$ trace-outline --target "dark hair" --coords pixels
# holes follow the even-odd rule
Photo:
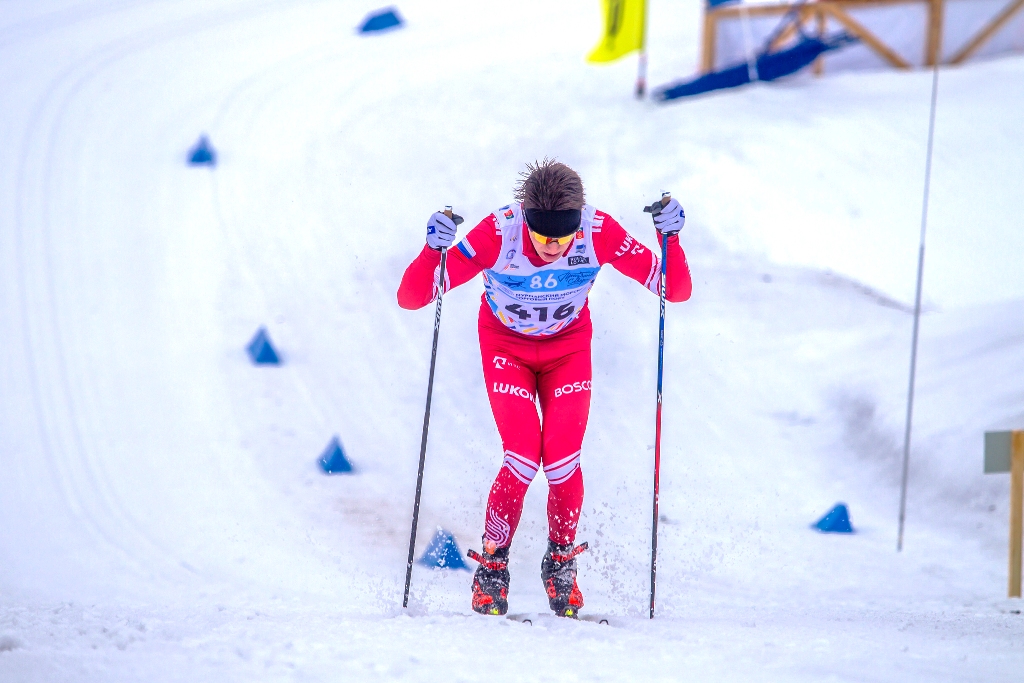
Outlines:
[[[527,164],[527,171],[520,173],[521,178],[514,191],[515,199],[523,204],[524,208],[535,209],[546,211],[571,210],[582,210],[585,203],[584,189],[579,175],[567,165],[545,157],[543,161]]]

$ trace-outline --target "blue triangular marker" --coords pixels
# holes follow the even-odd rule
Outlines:
[[[830,533],[853,533],[854,531],[850,522],[848,510],[846,505],[842,503],[838,503],[824,516],[816,523],[810,526],[823,532]]]
[[[189,152],[189,161],[190,165],[202,165],[215,166],[216,162],[216,153],[205,134],[199,138],[195,145]]]
[[[359,27],[358,32],[365,33],[378,32],[401,27],[404,23],[398,12],[397,8],[392,6],[378,10],[367,15],[363,22]]]
[[[418,564],[434,568],[459,569],[469,570],[463,559],[460,551],[452,534],[438,527],[437,532],[418,561]]]
[[[351,463],[346,457],[338,436],[334,436],[321,456],[318,462],[322,470],[327,474],[342,473],[352,473],[354,469]]]
[[[269,336],[266,331],[265,327],[261,327],[257,332],[249,344],[247,348],[248,353],[253,363],[259,365],[280,365],[280,359],[270,340]]]

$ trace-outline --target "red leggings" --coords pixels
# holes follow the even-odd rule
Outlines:
[[[587,307],[569,328],[553,336],[532,338],[507,330],[494,317],[488,308],[482,307],[478,326],[486,388],[504,450],[504,462],[490,490],[485,517],[485,539],[500,547],[509,546],[519,522],[527,489],[542,465],[549,484],[547,508],[550,539],[560,544],[571,544],[575,538],[584,492],[580,453],[589,414],[592,375],[591,358],[592,328]]]

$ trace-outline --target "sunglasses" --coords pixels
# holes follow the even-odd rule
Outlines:
[[[557,243],[558,245],[563,246],[569,243],[573,239],[575,235],[574,233],[563,237],[549,237],[541,235],[531,229],[529,231],[534,240],[535,240],[543,246],[553,243]]]

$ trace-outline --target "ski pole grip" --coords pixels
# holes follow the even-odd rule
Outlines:
[[[457,226],[463,223],[464,219],[460,216],[453,213],[453,207],[450,205],[446,205],[443,212],[445,216],[453,220],[453,221]]]
[[[656,216],[660,214],[662,209],[671,201],[671,193],[668,191],[663,191],[661,199],[644,208],[644,212],[653,214],[651,216]]]

